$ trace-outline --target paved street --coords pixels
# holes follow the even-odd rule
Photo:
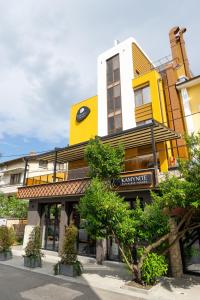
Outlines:
[[[68,282],[58,278],[23,270],[18,269],[8,266],[0,264],[0,300],[19,300],[23,299],[32,300],[54,300],[52,299],[61,300],[91,300],[97,300],[101,299],[110,300],[141,300],[141,298],[127,296],[107,291],[100,289],[90,287],[86,285]]]

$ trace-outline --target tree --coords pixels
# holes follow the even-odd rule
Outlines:
[[[132,245],[135,234],[135,226],[134,221],[132,217],[132,211],[128,208],[128,204],[124,202],[123,198],[117,195],[117,193],[108,189],[108,186],[102,181],[98,178],[93,178],[91,184],[87,190],[84,196],[80,199],[79,210],[81,217],[87,220],[86,228],[91,237],[99,239],[109,238],[110,237],[115,238],[118,242],[119,248],[122,255],[127,264],[131,267],[130,263],[125,253],[124,245]]]
[[[124,150],[122,145],[120,145],[115,148],[107,144],[103,144],[98,137],[94,139],[91,139],[85,151],[85,158],[90,168],[90,175],[92,178],[97,177],[102,180],[110,180],[113,178],[117,178],[124,167]]]
[[[24,219],[27,218],[28,206],[28,201],[26,200],[21,200],[17,199],[14,195],[10,197],[8,197],[2,194],[0,194],[0,217],[4,217],[3,218],[7,217],[16,218],[20,218]]]
[[[143,210],[138,199],[135,210],[130,210],[124,201],[115,191],[111,190],[112,186],[105,183],[107,181],[117,177],[122,169],[123,148],[119,160],[114,159],[117,155],[116,149],[104,145],[98,140],[94,140],[90,142],[86,150],[86,158],[91,169],[92,181],[84,196],[81,200],[79,206],[80,215],[87,220],[87,230],[91,235],[100,239],[108,237],[114,237],[118,242],[121,253],[130,270],[134,272],[136,280],[141,283],[146,280],[152,283],[156,279],[156,275],[162,275],[166,274],[166,262],[163,256],[173,247],[186,232],[191,230],[200,226],[199,224],[193,222],[193,215],[197,212],[200,205],[200,182],[199,178],[200,162],[200,137],[192,136],[186,139],[190,155],[188,160],[183,162],[179,162],[181,177],[167,176],[164,181],[160,183],[157,192],[152,192],[152,202],[145,205]],[[178,207],[186,208],[184,214],[172,218],[173,210]],[[136,258],[132,261],[130,253],[133,242],[136,250]],[[114,160],[115,164],[114,172],[110,167],[113,163]],[[106,156],[106,151],[112,152],[112,155]],[[176,230],[172,232],[172,226],[175,226]],[[155,268],[152,274],[152,264]],[[156,251],[157,255],[153,255]]]

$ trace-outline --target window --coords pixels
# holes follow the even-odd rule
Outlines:
[[[39,160],[39,168],[45,168],[45,170],[48,166],[48,161],[43,160]]]
[[[117,55],[106,61],[108,62],[107,63],[107,100],[108,122],[108,134],[118,132],[122,130],[122,118],[121,99],[121,95],[120,76],[120,72],[119,55]]]
[[[17,174],[11,174],[10,180],[10,184],[13,185],[22,183],[21,182],[21,175],[23,174],[19,173]]]
[[[137,107],[151,102],[150,92],[150,88],[149,86],[145,86],[145,87],[135,90],[134,95],[135,93],[135,106]]]
[[[120,72],[119,59],[119,55],[117,55],[107,60],[107,84],[108,86],[116,82],[120,81]]]

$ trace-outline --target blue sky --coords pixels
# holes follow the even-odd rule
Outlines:
[[[0,64],[1,68],[0,77],[0,145],[1,161],[11,159],[21,154],[25,154],[31,151],[39,152],[67,145],[69,133],[69,111],[71,104],[96,94],[96,61],[99,54],[112,46],[115,39],[124,40],[130,36],[134,37],[154,62],[170,53],[168,34],[170,28],[177,25],[188,29],[185,38],[191,68],[195,76],[200,73],[200,64],[199,55],[200,49],[199,20],[200,2],[195,0],[185,1],[170,0],[166,2],[156,0],[152,1],[146,0],[141,1],[129,0],[83,0],[42,0],[38,1],[28,0],[0,0]]]

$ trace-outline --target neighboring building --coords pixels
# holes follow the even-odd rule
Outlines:
[[[183,113],[185,117],[184,119],[185,123],[186,130],[189,134],[194,133],[192,132],[197,133],[200,129],[200,113],[199,115],[200,109],[200,76],[197,76],[190,79],[186,78],[184,78],[178,82],[177,81],[176,88],[180,93],[180,97],[182,101]]]
[[[172,52],[172,58],[159,65],[154,65],[134,39],[130,38],[121,43],[116,42],[114,47],[100,55],[98,59],[98,82],[97,95],[72,106],[70,120],[70,146],[40,155],[36,158],[55,164],[53,179],[57,175],[56,168],[57,162],[68,164],[68,169],[64,181],[35,185],[28,181],[28,186],[20,187],[17,192],[20,199],[29,198],[29,212],[24,244],[27,240],[32,227],[40,224],[42,229],[42,247],[49,250],[58,251],[62,245],[65,226],[69,225],[72,220],[79,228],[78,250],[79,254],[95,256],[96,251],[96,244],[88,236],[84,228],[85,220],[80,220],[76,207],[80,198],[84,193],[90,182],[87,164],[84,159],[84,151],[89,139],[99,135],[103,144],[109,144],[114,147],[119,144],[123,144],[125,149],[125,169],[121,176],[118,191],[133,209],[138,196],[143,203],[150,201],[150,191],[156,187],[163,174],[168,171],[173,172],[176,167],[176,157],[187,158],[188,153],[183,135],[187,130],[187,122],[185,118],[185,111],[187,107],[180,97],[178,88],[181,78],[187,78],[192,81],[183,38],[184,31],[175,26],[170,32],[170,40]],[[118,247],[115,241],[109,240],[104,246],[104,255],[109,259],[119,259]]]
[[[53,174],[54,166],[52,162],[41,160],[37,160],[34,154],[26,157],[22,157],[0,163],[0,192],[7,196],[16,195],[18,187],[19,187],[25,184],[39,184],[44,183],[53,182]],[[62,164],[57,164],[57,170],[56,181],[63,180],[65,179],[65,173],[63,173],[66,169],[66,165]],[[27,171],[25,176],[25,168]]]
[[[8,196],[12,195],[17,193],[17,188],[23,184],[25,165],[24,157],[20,158],[0,163],[0,193],[2,193]]]

